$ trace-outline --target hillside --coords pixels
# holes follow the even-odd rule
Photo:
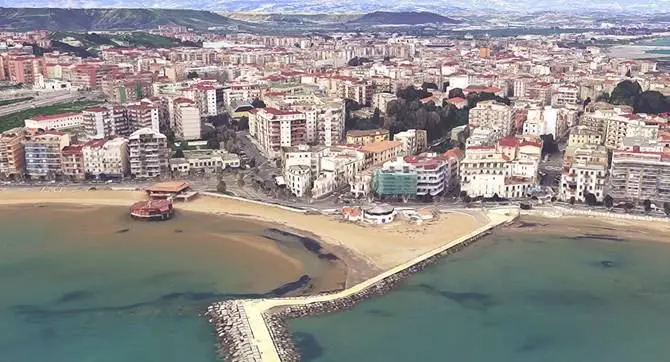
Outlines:
[[[130,29],[148,29],[167,24],[181,25],[201,29],[234,25],[238,22],[221,15],[207,11],[174,9],[85,9],[43,8],[0,8],[0,29],[7,30],[21,30],[44,29],[55,31],[121,30]]]
[[[461,21],[429,12],[385,12],[379,11],[364,15],[358,19],[349,22],[349,24],[364,25],[410,25],[436,23],[457,24]]]

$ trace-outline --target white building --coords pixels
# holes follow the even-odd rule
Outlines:
[[[227,168],[240,168],[240,158],[238,155],[229,153],[224,150],[185,150],[183,158],[171,158],[169,161],[171,171],[175,175],[187,175],[191,172],[202,172],[208,174],[214,174]]]
[[[402,142],[402,153],[404,156],[408,156],[416,154],[422,152],[426,149],[428,145],[427,134],[426,130],[411,129],[406,131],[400,132],[394,135],[393,140]]]
[[[584,203],[587,193],[594,194],[597,201],[602,201],[604,197],[604,192],[608,168],[608,157],[606,148],[598,145],[583,145],[566,155],[565,163],[559,187],[559,199],[567,202],[572,200]]]
[[[302,166],[296,165],[289,167],[286,171],[285,178],[287,187],[291,193],[298,197],[303,197],[311,187],[311,169],[307,166]]]
[[[24,121],[25,128],[51,130],[60,130],[77,127],[81,127],[83,122],[83,117],[82,113],[62,113],[62,114],[35,116]]]
[[[374,93],[372,99],[372,108],[378,108],[381,114],[387,114],[388,104],[392,101],[397,100],[397,96],[395,94],[387,93]]]
[[[169,167],[168,161],[169,153],[166,136],[149,128],[144,128],[134,132],[130,135],[128,144],[129,152],[130,171],[133,176],[139,178],[145,178],[156,177],[167,174]]]
[[[480,127],[494,129],[500,132],[503,137],[511,134],[513,127],[512,108],[504,104],[493,101],[485,101],[483,102],[479,102],[476,107],[470,110],[469,117],[469,126],[476,128]]]
[[[571,84],[565,84],[557,87],[556,91],[553,95],[553,100],[552,105],[556,106],[560,106],[572,104],[577,104],[579,101],[579,87]]]
[[[429,195],[433,197],[441,195],[454,189],[458,184],[458,180],[460,161],[459,154],[461,150],[444,153],[446,154],[425,153],[415,156],[409,156],[404,158],[405,162],[411,164],[415,167],[417,174],[417,196],[422,196]]]
[[[175,133],[175,137],[180,140],[199,140],[202,136],[200,111],[194,101],[187,98],[178,98],[173,101],[174,111]]]
[[[85,171],[89,176],[98,177],[102,175],[114,177],[123,177],[129,174],[129,159],[128,140],[121,137],[108,140],[94,140],[87,143],[83,146],[82,151]]]
[[[472,146],[466,148],[466,156],[461,162],[460,172],[461,190],[466,192],[471,197],[481,196],[486,197],[519,198],[526,196],[528,190],[536,185],[542,145],[539,140],[518,138],[511,136],[500,139],[495,145]]]

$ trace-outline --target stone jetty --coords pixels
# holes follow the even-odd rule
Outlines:
[[[442,257],[459,251],[486,235],[496,226],[511,221],[518,216],[518,209],[505,208],[488,212],[489,223],[467,235],[391,269],[375,277],[338,292],[320,294],[311,296],[217,302],[210,306],[207,315],[216,329],[218,341],[217,350],[224,360],[233,362],[240,361],[289,362],[300,361],[300,356],[292,340],[288,327],[288,321],[292,319],[317,315],[351,309],[361,301],[387,293],[411,275],[422,270]]]

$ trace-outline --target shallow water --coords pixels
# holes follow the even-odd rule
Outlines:
[[[499,235],[488,237],[459,253],[445,258],[410,279],[403,285],[385,296],[364,302],[351,311],[291,321],[292,332],[305,361],[495,361],[499,362],[632,361],[669,361],[670,357],[667,329],[670,324],[670,244],[586,239],[563,239],[556,237],[524,237]]]
[[[263,224],[203,214],[179,214],[175,219],[165,222],[132,221],[126,214],[126,208],[17,206],[0,208],[0,362],[28,362],[43,361],[66,362],[80,361],[111,362],[115,361],[208,362],[216,361],[213,330],[200,315],[209,303],[238,294],[266,293],[307,273],[317,281],[331,271],[330,261],[320,260],[298,243],[284,242],[274,249],[266,247],[274,242],[262,236],[270,230]],[[245,245],[249,239],[256,246]]]

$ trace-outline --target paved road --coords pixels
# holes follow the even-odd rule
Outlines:
[[[59,103],[71,102],[78,98],[83,97],[90,99],[97,94],[93,93],[67,92],[65,93],[57,92],[59,93],[41,95],[32,100],[8,105],[0,107],[0,116],[4,116],[32,108],[48,106]]]

